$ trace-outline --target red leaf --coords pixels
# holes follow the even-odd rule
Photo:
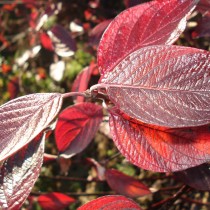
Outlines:
[[[146,195],[151,194],[151,192],[147,186],[142,183],[138,180],[119,171],[114,169],[107,169],[105,174],[106,178],[107,181],[111,189],[112,188],[117,194],[121,194],[129,197],[133,197],[133,198]]]
[[[113,196],[104,196],[91,201],[84,205],[78,208],[78,210],[112,210],[110,209],[119,210],[125,209],[128,210],[141,210],[141,209],[134,201],[123,196],[115,195]]]
[[[112,22],[106,30],[102,38],[98,48],[98,64],[101,74],[111,71],[120,61],[132,52],[144,46],[153,45],[170,44],[174,43],[179,36],[184,30],[186,25],[186,19],[194,8],[198,0],[156,0],[158,1],[153,1],[134,7],[128,9],[119,14]]]
[[[92,73],[94,73],[94,72],[97,67],[97,65],[96,64],[92,64],[89,66],[84,68],[77,76],[73,83],[72,88],[72,92],[82,92],[87,90],[88,86]],[[82,96],[77,96],[75,101],[76,101],[76,103],[84,102],[84,97]]]
[[[61,107],[62,103],[62,95],[58,93],[46,93],[44,94],[34,94],[28,95],[14,99],[1,106],[0,107],[0,160],[1,161],[7,158],[20,149],[28,143],[38,135],[43,129],[47,127],[57,114]]]
[[[54,193],[50,193],[42,195],[38,197],[38,202],[40,206],[41,206],[43,210],[61,210],[67,207],[72,203],[75,202],[75,199],[64,194],[56,192],[52,192]]]
[[[7,89],[9,94],[10,99],[13,99],[17,97],[19,92],[19,78],[15,76],[13,77],[9,80],[9,81],[7,85]]]
[[[89,35],[90,43],[90,44],[98,46],[96,45],[98,45],[103,34],[105,30],[108,26],[111,23],[112,19],[108,20],[106,20],[100,23],[94,27],[91,31]]]
[[[186,169],[210,161],[210,131],[209,126],[187,128],[183,129],[171,129],[162,127],[154,126],[149,126],[145,124],[136,123],[136,121],[132,122],[124,118],[115,111],[112,110],[110,114],[110,126],[113,137],[113,140],[120,151],[130,162],[144,169],[149,170],[160,172],[165,172],[178,171]]]
[[[209,191],[210,189],[210,164],[207,163],[182,171],[178,172],[175,173],[175,177],[186,184],[196,189],[200,190]]]
[[[210,65],[210,53],[207,51],[191,48],[175,46],[160,45],[162,46],[152,46],[146,47],[134,52],[115,67],[112,72],[108,72],[102,76],[100,85],[94,86],[99,89],[105,88],[110,99],[114,103],[116,107],[131,117],[139,120],[145,123],[169,127],[185,127],[205,125],[210,123]]]
[[[48,35],[49,35],[53,43],[54,47],[55,53],[62,57],[67,57],[73,55],[76,50],[76,43],[74,39],[70,36],[70,32],[69,32],[61,26],[59,25],[55,25],[49,32],[48,30]]]
[[[59,116],[55,131],[56,142],[58,149],[63,155],[67,157],[71,157],[76,154],[84,150],[88,145],[91,141],[95,134],[98,129],[99,125],[102,120],[103,115],[101,106],[95,104],[89,103],[80,103],[82,104],[77,104],[70,107],[64,110]]]
[[[53,47],[52,42],[49,36],[45,33],[40,33],[40,39],[41,43],[45,49],[46,48],[48,50],[53,51]]]
[[[39,175],[41,168],[43,159],[44,149],[44,137],[38,140],[34,140],[24,147],[19,151],[7,159],[1,167],[0,170],[0,205],[2,210],[9,210],[7,209],[14,210],[19,209],[28,196],[33,186]]]

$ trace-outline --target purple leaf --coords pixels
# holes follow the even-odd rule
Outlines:
[[[58,93],[45,93],[41,94],[32,94],[17,98],[8,102],[0,107],[0,160],[1,161],[7,158],[20,149],[28,143],[38,135],[43,129],[47,127],[57,114],[61,108],[62,102],[62,95]]]
[[[35,139],[16,153],[5,160],[0,170],[0,205],[2,210],[9,210],[7,209],[14,210],[19,209],[25,200],[28,196],[33,186],[39,175],[41,168],[43,160],[44,150],[44,141],[45,133],[40,139]]]
[[[59,56],[64,57],[72,56],[76,50],[76,43],[74,39],[70,36],[70,32],[69,32],[61,26],[59,25],[55,25],[49,32],[48,30],[48,35],[49,35],[53,43],[55,52],[59,55]]]
[[[109,26],[104,33],[98,48],[98,64],[101,74],[111,71],[121,60],[134,51],[144,46],[152,45],[171,44],[175,42],[180,35],[184,31],[186,24],[186,20],[190,13],[194,8],[198,0],[158,0],[142,4],[128,9],[119,14],[109,25]]]
[[[209,191],[210,189],[210,164],[208,163],[207,163],[191,168],[190,168],[186,170],[174,173],[176,178],[181,181],[190,186],[198,190]]]
[[[193,48],[174,46],[160,45],[162,46],[148,46],[132,53],[115,67],[111,72],[106,72],[101,78],[101,83],[96,86],[99,90],[105,88],[112,103],[119,109],[131,117],[145,123],[169,127],[185,127],[205,125],[210,123],[210,65],[210,52]]]

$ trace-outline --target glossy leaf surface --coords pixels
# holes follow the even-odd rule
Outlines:
[[[110,99],[115,106],[131,117],[139,120],[145,123],[169,127],[184,127],[205,125],[210,123],[210,65],[210,52],[193,48],[174,46],[160,45],[146,47],[136,51],[131,54],[119,64],[115,68],[112,72],[108,72],[102,76],[100,87],[105,88]]]
[[[103,74],[106,72],[112,71],[115,66],[123,59],[132,52],[144,46],[153,45],[170,44],[174,43],[179,36],[184,30],[186,25],[186,19],[199,0],[156,0],[158,1],[153,1],[130,8],[119,14],[112,22],[106,30],[102,38],[98,48],[98,64],[100,72]]]
[[[32,94],[17,98],[6,103],[1,106],[0,107],[0,160],[1,161],[7,158],[20,149],[28,143],[38,135],[43,129],[47,127],[57,114],[61,107],[62,103],[62,98],[61,94],[57,93],[48,93],[44,94]]]
[[[130,121],[124,118],[119,114],[115,111],[110,112],[110,126],[113,140],[120,151],[129,161],[139,167],[144,169],[149,170],[160,172],[165,172],[178,171],[186,169],[210,161],[210,133],[209,126],[197,127],[178,129],[171,129],[155,126],[149,126],[146,124],[142,124]]]
[[[98,129],[99,125],[102,120],[103,115],[102,111],[102,107],[98,105],[90,103],[80,103],[82,104],[77,104],[70,107],[64,110],[59,116],[55,131],[56,142],[59,152],[61,152],[63,156],[70,157],[84,150],[91,141],[95,134]]]
[[[206,163],[183,171],[177,172],[175,173],[175,177],[179,180],[188,185],[198,190],[210,191],[210,164]]]
[[[151,194],[151,193],[147,186],[142,183],[138,180],[119,171],[115,169],[107,169],[105,175],[108,183],[111,188],[112,189],[118,194],[124,195],[129,197],[133,197],[133,198],[146,195]]]
[[[80,210],[109,210],[111,209],[120,210],[124,209],[129,210],[141,210],[141,208],[133,201],[132,200],[125,197],[123,196],[116,195],[112,196],[104,196],[97,199],[93,200],[82,206],[77,209]]]
[[[61,210],[67,207],[72,203],[75,202],[75,199],[66,195],[61,193],[54,192],[52,193],[44,194],[38,197],[38,202],[40,206],[41,206],[43,210]]]
[[[28,196],[33,186],[39,175],[41,168],[43,160],[44,150],[44,135],[42,139],[36,139],[31,142],[6,160],[0,170],[0,206],[2,210],[9,210],[7,209],[14,210],[19,209],[25,200]]]

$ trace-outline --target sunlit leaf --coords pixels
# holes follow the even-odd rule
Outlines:
[[[122,117],[122,114],[112,110],[110,114],[110,124],[111,132],[113,136],[113,140],[119,150],[126,158],[128,160],[139,167],[149,170],[160,172],[180,171],[209,161],[210,159],[210,131],[209,126],[187,128],[173,129],[155,126],[149,126],[146,124],[139,123],[132,119],[128,120],[126,116]]]
[[[115,169],[107,169],[105,173],[106,179],[110,187],[118,194],[124,195],[129,197],[133,197],[133,198],[146,195],[151,194],[149,188],[138,180],[119,171]]]
[[[195,6],[198,0],[157,0],[135,6],[128,9],[119,14],[109,25],[109,26],[104,33],[98,48],[98,64],[101,74],[104,74],[106,72],[112,71],[115,66],[124,58],[132,52],[144,46],[152,45],[171,44],[175,42],[176,40],[184,30],[186,25],[186,20],[192,10]]]
[[[56,142],[59,152],[61,152],[63,156],[67,157],[71,157],[76,154],[80,152],[86,148],[93,138],[95,134],[98,129],[99,125],[102,120],[103,115],[101,106],[91,103],[80,103],[82,104],[77,104],[67,108],[59,115],[58,120],[55,131]]]
[[[0,161],[4,160],[20,149],[28,143],[34,138],[44,129],[47,127],[57,114],[61,107],[62,103],[62,98],[61,94],[57,93],[44,93],[42,94],[34,94],[28,95],[14,99],[0,106],[0,157]]]
[[[116,195],[112,196],[111,195],[109,196],[104,196],[97,199],[93,200],[82,206],[77,209],[80,210],[103,210],[112,210],[110,209],[119,210],[125,209],[128,210],[141,210],[141,209],[134,201],[123,196]]]
[[[186,47],[161,45],[159,46],[151,46],[143,48],[132,53],[115,67],[112,72],[105,73],[101,78],[101,83],[98,88],[105,88],[108,96],[113,104],[119,109],[133,118],[135,118],[145,123],[169,127],[184,127],[205,125],[210,123],[210,68],[209,64],[210,60],[210,53],[207,51]]]
[[[28,196],[33,186],[39,175],[41,168],[43,160],[44,150],[44,138],[45,134],[41,139],[36,139],[31,142],[16,153],[8,158],[0,168],[0,206],[2,210],[9,210],[7,209],[14,210],[19,209],[25,200]]]

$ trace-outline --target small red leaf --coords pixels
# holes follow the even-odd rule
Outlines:
[[[182,171],[178,172],[175,173],[175,177],[186,184],[198,190],[209,191],[210,189],[210,164],[207,163]]]
[[[19,78],[15,76],[13,77],[9,80],[9,81],[7,85],[7,89],[9,94],[10,99],[13,99],[17,97],[19,92]]]
[[[50,193],[42,195],[38,197],[38,202],[40,206],[41,206],[43,210],[61,210],[67,207],[72,203],[75,202],[75,199],[64,194],[56,192],[52,192],[54,193]]]
[[[129,197],[133,197],[133,198],[146,195],[151,194],[151,192],[147,186],[142,183],[138,180],[119,171],[114,169],[107,169],[105,173],[106,179],[110,187],[118,194],[124,195]]]
[[[90,39],[90,44],[92,45],[96,45],[97,47],[103,34],[105,30],[108,26],[111,23],[112,19],[109,20],[106,20],[100,23],[94,27],[91,31],[89,35]]]
[[[45,33],[40,33],[40,39],[42,46],[48,50],[53,51],[54,47],[53,49],[53,46],[52,42],[49,36]]]
[[[92,74],[94,74],[97,69],[97,65],[95,63],[91,63],[90,66],[86,67],[79,73],[74,81],[73,85],[72,86],[72,92],[82,92],[87,90],[90,79]],[[84,102],[84,97],[80,96],[77,96],[75,102],[76,100],[76,103]]]
[[[96,88],[106,88],[107,94],[116,107],[131,117],[139,120],[145,123],[169,127],[185,127],[205,125],[210,123],[210,53],[207,51],[186,47],[161,45],[159,46],[151,46],[143,48],[132,53],[115,67],[112,72],[105,73],[101,78],[101,84]]]
[[[84,205],[78,208],[78,210],[112,210],[110,209],[119,210],[125,209],[128,210],[141,210],[141,209],[134,201],[123,196],[115,195],[113,196],[104,196],[91,201]]]
[[[76,50],[76,44],[75,40],[71,37],[70,32],[69,32],[61,26],[59,25],[55,25],[49,32],[48,30],[48,35],[49,35],[53,43],[55,52],[59,55],[59,56],[64,57],[72,56]]]
[[[112,110],[110,114],[110,126],[113,137],[113,140],[120,151],[130,162],[144,169],[149,170],[160,172],[165,172],[178,171],[186,169],[210,161],[210,131],[209,126],[187,128],[183,129],[171,129],[162,127],[154,126],[149,126],[146,124],[138,123],[134,120],[130,121],[124,118],[116,111]]]
[[[126,10],[121,13],[111,22],[109,26],[104,33],[98,48],[98,64],[101,74],[111,71],[120,61],[132,52],[141,47],[150,45],[173,44],[179,36],[184,30],[186,25],[186,19],[194,8],[198,0],[158,0],[142,4],[138,6],[132,7]]]
[[[13,155],[8,158],[0,169],[0,205],[2,210],[9,210],[7,209],[14,210],[19,209],[25,200],[28,196],[33,186],[39,175],[41,168],[43,159],[44,151],[44,139],[45,133],[42,138],[38,140],[34,140],[24,147],[19,151]]]
[[[99,125],[102,120],[103,115],[101,106],[91,103],[80,103],[82,104],[77,104],[70,107],[64,110],[59,116],[55,131],[56,142],[58,149],[63,155],[67,157],[71,157],[76,154],[84,150],[91,141],[95,134],[98,129]]]
[[[20,97],[12,100],[0,106],[0,157],[0,161],[4,160],[20,149],[28,143],[38,135],[43,129],[47,127],[57,114],[61,107],[62,103],[62,95],[58,93],[47,93],[43,94],[33,94]]]

